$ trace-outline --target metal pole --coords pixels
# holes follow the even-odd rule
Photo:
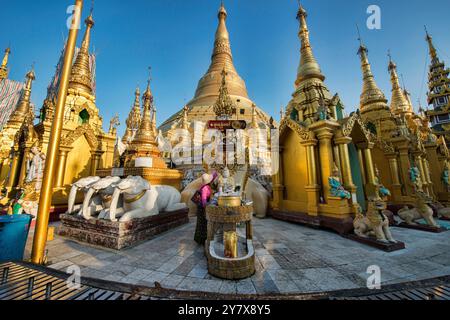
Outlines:
[[[83,0],[76,0],[75,5],[72,26],[69,32],[69,36],[65,50],[64,61],[55,111],[45,165],[44,176],[40,195],[38,212],[32,250],[31,262],[42,265],[45,261],[45,251],[48,229],[49,216],[53,192],[53,178],[56,173],[58,155],[64,116],[64,110],[73,60],[78,32],[78,27],[80,24],[83,4]]]

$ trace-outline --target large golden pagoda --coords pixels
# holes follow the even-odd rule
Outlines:
[[[377,182],[372,157],[373,143],[369,132],[364,125],[358,113],[354,113],[349,117],[344,117],[342,104],[338,95],[332,96],[324,83],[325,78],[312,51],[307,23],[307,14],[303,7],[300,7],[297,15],[300,25],[299,37],[301,42],[301,58],[295,83],[296,88],[280,126],[280,170],[273,178],[274,187],[273,204],[275,217],[291,221],[303,222],[332,228],[341,233],[350,232],[352,228],[353,215],[359,211],[360,206],[365,210],[366,196],[375,195]]]
[[[222,4],[219,10],[218,17],[219,22],[215,36],[215,42],[210,67],[204,76],[200,80],[194,98],[181,110],[165,121],[159,128],[165,136],[171,137],[171,130],[181,128],[188,123],[192,127],[195,121],[207,122],[216,119],[216,115],[214,111],[214,105],[218,98],[222,81],[222,71],[225,70],[228,93],[233,102],[236,106],[236,111],[232,119],[241,120],[245,120],[249,124],[252,120],[252,106],[256,104],[249,97],[245,82],[239,75],[234,65],[230,41],[230,36],[226,25],[226,21],[228,14],[223,4]],[[257,106],[256,110],[258,122],[261,128],[265,128],[269,127],[270,116],[269,116]]]
[[[57,173],[54,182],[55,187],[53,201],[55,207],[66,205],[68,194],[71,184],[83,177],[94,176],[98,168],[112,167],[116,137],[114,133],[107,133],[102,129],[103,121],[99,114],[93,87],[94,81],[91,68],[92,62],[92,57],[89,52],[91,33],[94,23],[92,12],[86,20],[86,29],[82,43],[72,67],[68,93],[65,110],[65,116],[60,148]],[[39,123],[32,128],[34,133],[28,139],[26,144],[20,143],[20,139],[16,138],[13,155],[9,181],[15,181],[10,185],[13,189],[22,187],[24,175],[26,173],[30,150],[28,145],[37,147],[43,155],[47,152],[53,119],[56,100],[55,90],[49,87],[48,94],[41,109]],[[35,78],[28,76],[31,85],[31,79]],[[59,70],[57,70],[57,79]]]

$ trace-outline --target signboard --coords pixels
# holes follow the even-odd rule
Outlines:
[[[208,130],[209,129],[213,129],[221,131],[232,130],[236,130],[240,129],[245,130],[247,126],[247,124],[245,120],[212,120],[207,123]]]

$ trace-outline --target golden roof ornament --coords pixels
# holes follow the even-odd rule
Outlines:
[[[90,67],[90,58],[89,53],[91,34],[91,30],[94,26],[95,23],[93,18],[92,9],[91,13],[85,21],[86,29],[82,44],[76,59],[72,67],[72,71],[70,80],[69,84],[69,88],[81,91],[91,95],[93,94],[92,83],[92,75]]]
[[[144,144],[156,144],[155,140],[156,136],[155,136],[152,124],[153,97],[150,88],[151,78],[149,78],[147,88],[143,95],[143,104],[144,106],[143,110],[143,114],[140,125],[135,138],[133,142],[137,145]]]
[[[140,100],[140,91],[139,87],[137,87],[135,93],[135,99],[134,104],[132,108],[126,121],[126,130],[125,134],[122,139],[122,142],[127,143],[131,142],[140,126],[141,119]]]
[[[391,75],[392,90],[391,107],[391,111],[396,115],[403,114],[412,113],[410,105],[402,90],[397,72],[397,67],[392,58],[390,52],[388,53],[389,59],[389,65],[388,69]]]
[[[359,36],[360,46],[358,52],[361,62],[361,68],[363,75],[363,90],[360,99],[360,104],[361,112],[363,112],[367,109],[373,104],[380,103],[387,104],[388,100],[384,94],[379,88],[375,80],[368,57],[368,48],[363,44],[360,34]],[[359,28],[358,33],[359,35]]]
[[[250,126],[253,129],[258,129],[259,127],[257,119],[257,115],[256,106],[254,103],[252,106],[252,120]]]
[[[322,73],[320,67],[313,54],[312,48],[310,42],[308,26],[306,21],[307,13],[305,9],[300,5],[297,15],[297,18],[300,24],[299,37],[301,41],[301,59],[299,68],[298,68],[296,84],[298,86],[303,80],[311,78],[317,78],[324,82],[325,77]]]
[[[33,69],[27,73],[25,85],[23,90],[17,106],[15,110],[11,116],[10,121],[22,122],[29,113],[31,108],[30,104],[31,104],[32,83],[35,79],[35,74]]]
[[[430,56],[433,62],[438,62],[437,50],[436,49],[434,45],[432,40],[432,36],[429,34],[427,29],[425,25],[426,39],[427,43],[428,42]]]
[[[9,56],[11,52],[10,48],[9,47],[5,49],[5,53],[3,58],[2,63],[0,67],[0,80],[5,79],[8,77],[9,70],[8,68],[8,64]]]
[[[222,75],[222,82],[221,86],[219,90],[219,96],[214,106],[214,111],[218,120],[229,120],[233,115],[236,111],[236,107],[230,97],[228,93],[227,84],[226,80],[227,72],[223,68]]]

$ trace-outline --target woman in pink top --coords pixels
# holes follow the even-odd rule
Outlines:
[[[197,205],[197,223],[195,235],[194,239],[198,244],[203,245],[205,244],[207,237],[207,223],[205,209],[211,198],[213,194],[213,191],[211,186],[217,178],[218,174],[214,171],[213,174],[204,174],[202,177],[202,186],[197,192],[195,197],[198,198],[194,201]]]

